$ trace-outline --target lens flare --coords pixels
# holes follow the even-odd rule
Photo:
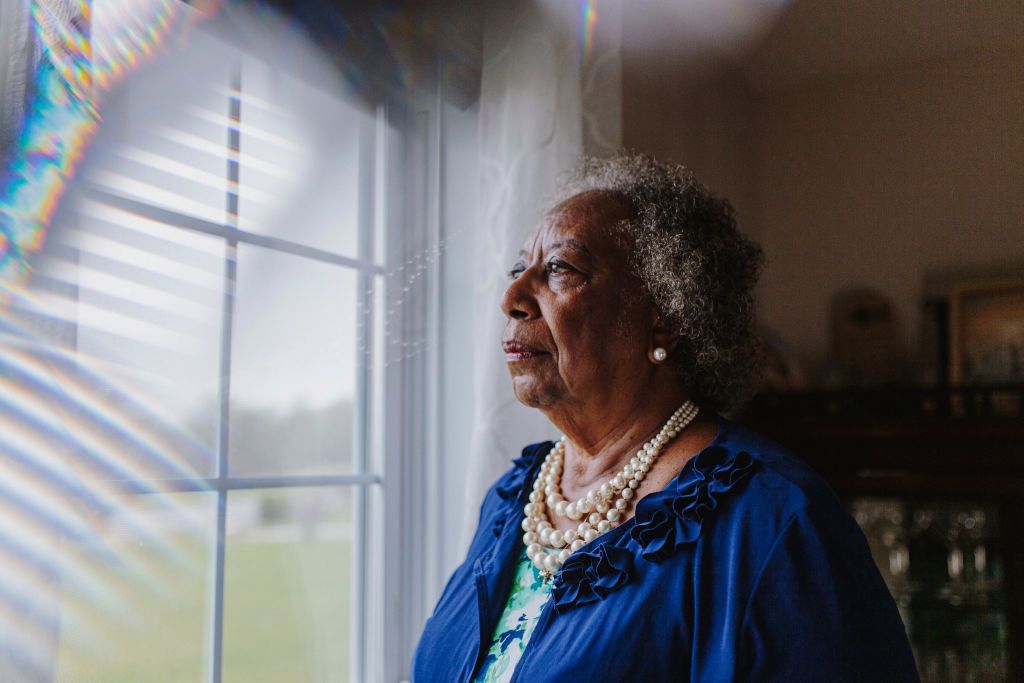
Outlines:
[[[162,591],[151,570],[154,560],[194,575],[194,552],[182,546],[182,536],[202,534],[209,522],[192,506],[179,504],[182,481],[191,492],[206,487],[196,468],[208,469],[213,458],[207,447],[185,433],[126,386],[118,386],[73,346],[65,348],[24,320],[74,326],[60,306],[30,290],[29,282],[59,201],[100,126],[103,97],[124,76],[157,54],[170,37],[180,38],[190,22],[208,16],[176,0],[103,0],[97,13],[91,1],[32,0],[25,5],[37,56],[30,76],[32,97],[0,186],[0,437],[0,658],[40,678],[54,670],[57,644],[100,652],[94,626],[97,619],[130,623],[138,614],[125,598],[125,586],[141,586],[156,600]]]
[[[581,63],[586,63],[590,59],[593,48],[595,30],[598,18],[596,6],[596,0],[581,0],[580,5],[580,37]]]
[[[121,621],[132,618],[132,609],[119,594],[130,584],[159,595],[161,590],[148,568],[155,556],[166,566],[195,573],[179,535],[169,535],[161,524],[171,519],[178,528],[198,533],[205,525],[192,508],[171,503],[176,487],[185,480],[194,491],[204,488],[191,463],[209,463],[212,457],[204,446],[182,434],[125,390],[94,372],[78,354],[61,349],[21,328],[9,314],[0,320],[0,600],[0,648],[6,655],[15,651],[25,667],[38,670],[53,658],[53,634],[59,632],[69,647],[79,647],[97,616]],[[141,497],[164,509],[162,518],[139,514],[136,508]],[[14,294],[9,300],[19,308],[41,311],[40,302]],[[39,618],[52,610],[58,610],[60,629]],[[134,541],[130,544],[116,542],[125,535]],[[116,522],[117,534],[111,535],[111,522]]]
[[[41,53],[34,75],[34,97],[20,132],[18,143],[0,189],[0,280],[20,284],[29,271],[30,257],[42,248],[46,231],[65,188],[100,123],[99,105],[104,94],[119,80],[154,54],[170,35],[180,36],[191,17],[204,17],[177,0],[108,0],[96,16],[89,1],[74,2],[69,11],[57,12],[54,4],[37,0],[29,3],[31,27]],[[103,36],[100,41],[92,41],[91,35]]]

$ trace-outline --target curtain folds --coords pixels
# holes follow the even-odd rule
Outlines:
[[[31,79],[38,53],[30,31],[29,10],[26,4],[21,2],[1,2],[0,7],[0,162],[4,169],[15,147],[31,92]]]
[[[506,275],[522,245],[556,191],[558,176],[572,167],[582,154],[601,155],[614,151],[621,145],[621,0],[570,3],[552,1],[489,3],[485,14],[480,104],[480,205],[474,267],[479,285],[474,299],[475,377],[475,420],[467,469],[464,541],[468,543],[484,493],[526,444],[556,436],[555,430],[539,412],[521,406],[513,396],[500,343],[505,319],[498,306],[508,280]]]

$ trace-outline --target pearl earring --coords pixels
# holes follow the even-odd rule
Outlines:
[[[653,354],[655,362],[659,363],[664,361],[667,357],[668,353],[663,347],[658,347],[653,350]]]

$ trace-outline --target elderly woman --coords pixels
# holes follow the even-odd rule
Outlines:
[[[517,399],[540,410],[565,435],[557,441],[530,445],[487,494],[466,561],[455,571],[422,635],[413,664],[414,682],[520,681],[530,683],[573,681],[918,681],[903,624],[856,524],[820,478],[785,449],[719,416],[747,396],[755,376],[752,293],[761,261],[760,249],[737,231],[730,204],[711,195],[686,168],[663,165],[644,155],[584,161],[561,202],[548,212],[525,245],[501,305],[507,319],[503,346]]]

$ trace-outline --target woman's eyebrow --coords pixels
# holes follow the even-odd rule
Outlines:
[[[554,250],[563,247],[568,247],[573,249],[588,257],[591,255],[589,249],[580,241],[574,238],[567,238],[565,239],[554,243],[550,246],[550,250]]]
[[[574,238],[566,238],[566,239],[558,241],[550,245],[548,249],[550,252],[563,247],[569,247],[579,252],[587,258],[591,256],[589,249],[580,241]],[[530,254],[523,248],[519,253],[520,260],[529,260]]]

